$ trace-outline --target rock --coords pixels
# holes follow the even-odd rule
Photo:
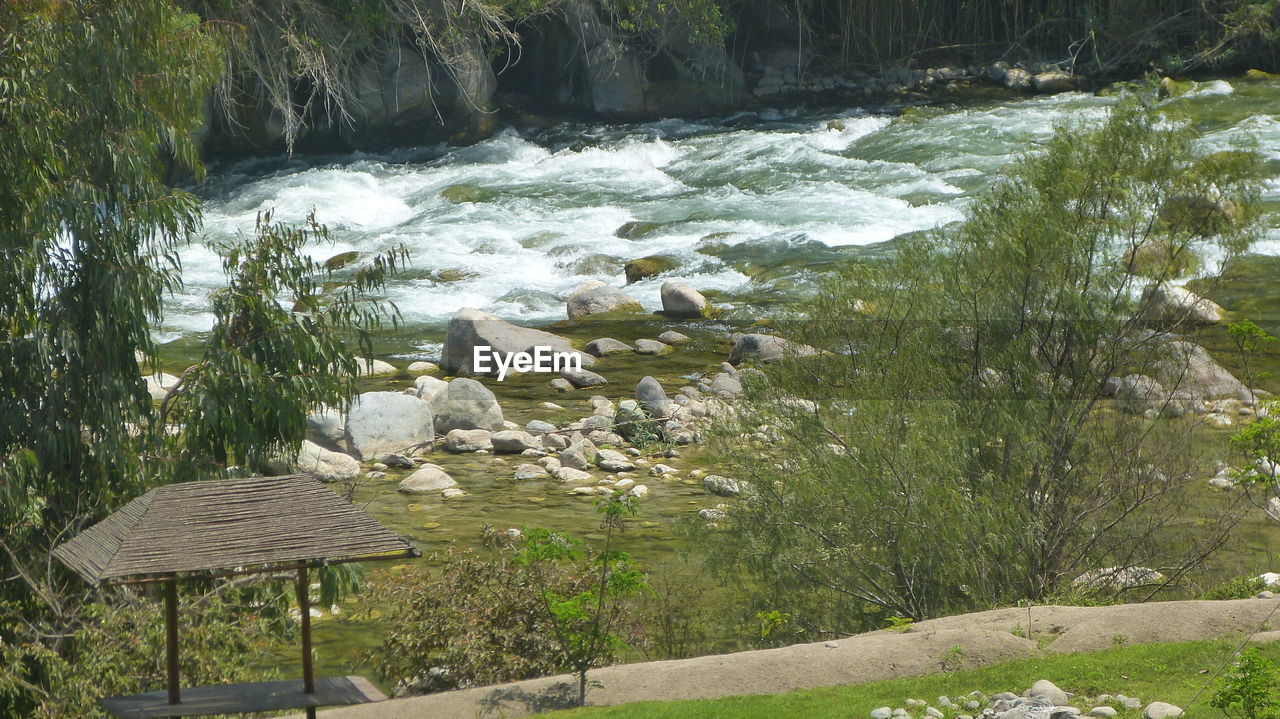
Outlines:
[[[615,450],[604,449],[597,452],[596,461],[597,466],[608,472],[633,471],[637,466],[623,454]]]
[[[672,345],[681,344],[690,341],[689,337],[679,332],[672,330],[667,330],[660,334],[657,339],[665,344]]]
[[[441,367],[446,372],[453,374],[474,374],[472,367],[475,346],[489,346],[493,351],[505,354],[524,352],[532,352],[535,347],[549,347],[552,352],[565,352],[573,354],[583,367],[591,367],[597,359],[588,354],[574,350],[566,338],[546,332],[514,325],[482,311],[470,308],[462,308],[455,313],[449,324],[444,345]]]
[[[429,401],[448,387],[449,383],[441,379],[432,376],[424,375],[416,377],[414,385],[417,396],[421,399]]]
[[[452,487],[441,490],[441,498],[446,500],[466,496],[466,492],[460,488],[456,487]]]
[[[1178,97],[1188,91],[1192,86],[1190,82],[1179,82],[1170,77],[1166,76],[1161,78],[1158,88],[1158,99],[1162,99]]]
[[[438,372],[440,368],[437,364],[425,361],[416,361],[409,364],[406,369],[410,374],[418,375]]]
[[[148,392],[153,400],[163,400],[172,389],[177,386],[180,381],[178,377],[161,372],[143,378]]]
[[[658,463],[649,469],[649,475],[656,477],[665,477],[669,475],[673,475],[678,473],[678,470],[666,464]]]
[[[1139,301],[1142,320],[1160,326],[1172,326],[1189,324],[1198,325],[1212,324],[1220,322],[1225,318],[1225,310],[1219,305],[1184,288],[1166,283],[1160,283],[1146,286]]]
[[[735,334],[730,337],[734,344],[728,362],[735,367],[743,362],[753,358],[757,361],[766,363],[779,360],[790,353],[796,356],[809,356],[817,353],[812,347],[791,342],[778,336],[762,334]]]
[[[664,390],[659,382],[651,376],[644,376],[637,385],[635,393],[637,403],[645,409],[651,417],[668,417],[670,402]]]
[[[592,480],[593,476],[588,472],[571,467],[563,466],[553,471],[555,479],[562,482],[580,482]]]
[[[1088,716],[1106,719],[1116,716],[1118,714],[1117,710],[1109,706],[1097,706],[1089,710]]]
[[[720,507],[714,508],[706,508],[699,510],[698,515],[699,518],[705,521],[719,521],[725,519],[727,515],[726,511]]]
[[[553,411],[562,411],[566,409],[563,406],[552,402],[543,402],[538,405],[538,408]]]
[[[1223,398],[1234,398],[1249,392],[1248,388],[1226,369],[1216,362],[1203,347],[1186,341],[1172,341],[1159,348],[1160,356],[1154,367],[1156,379],[1176,397],[1197,402]]]
[[[491,439],[493,448],[496,452],[509,453],[520,453],[530,449],[542,450],[542,444],[540,440],[527,432],[518,430],[503,430],[493,434]]]
[[[703,295],[686,283],[670,280],[663,283],[660,289],[661,299],[664,313],[670,316],[676,317],[699,318],[709,316],[711,309],[709,304]]]
[[[343,453],[332,451],[312,442],[304,440],[293,465],[296,470],[310,475],[323,482],[341,481],[359,476],[361,472],[360,463],[352,457]]]
[[[1157,571],[1146,567],[1135,566],[1131,567],[1112,567],[1087,571],[1073,580],[1073,585],[1096,588],[1124,589],[1160,583],[1165,579],[1164,575]]]
[[[1172,400],[1170,395],[1158,381],[1145,375],[1134,374],[1119,378],[1109,378],[1103,392],[1115,397],[1119,406],[1123,411],[1140,415],[1151,411],[1161,416],[1172,417],[1180,416],[1188,412],[1185,403]]]
[[[598,453],[595,445],[590,440],[584,439],[572,443],[560,453],[559,458],[563,466],[585,471],[595,467],[596,459]]]
[[[644,499],[649,493],[649,488],[645,485],[636,485],[627,492],[627,496],[637,499]]]
[[[1036,701],[1053,706],[1059,706],[1068,704],[1070,699],[1065,691],[1062,690],[1050,681],[1045,679],[1041,679],[1033,683],[1028,692],[1027,696]]]
[[[426,464],[404,479],[399,483],[398,491],[411,494],[423,494],[437,492],[458,486],[456,481],[439,466],[432,464]]]
[[[616,491],[623,491],[629,489],[636,485],[635,481],[628,478],[616,480],[613,486]]]
[[[635,351],[640,354],[647,355],[661,355],[673,351],[672,347],[662,342],[650,339],[637,339],[635,345]]]
[[[521,481],[535,479],[545,479],[550,477],[549,473],[542,467],[535,464],[526,463],[518,466],[515,471],[514,476],[514,480]]]
[[[1257,579],[1264,583],[1265,586],[1272,587],[1280,587],[1280,573],[1274,572],[1267,572],[1262,574],[1258,575]]]
[[[1029,92],[1033,87],[1033,76],[1027,71],[1020,68],[1010,68],[1004,73],[1003,84],[1008,88],[1020,92]]]
[[[413,468],[417,466],[413,460],[403,454],[395,453],[381,455],[377,464],[381,464],[384,468],[388,467],[401,468]]]
[[[1215,234],[1238,219],[1240,210],[1232,201],[1206,194],[1183,194],[1170,197],[1160,208],[1159,215],[1162,220],[1171,224],[1189,228],[1201,235]]]
[[[1136,276],[1148,277],[1159,280],[1170,277],[1180,277],[1193,273],[1199,265],[1198,257],[1193,250],[1185,246],[1168,242],[1152,240],[1144,242],[1127,250],[1123,257],[1124,266],[1127,272]]]
[[[468,184],[454,184],[446,187],[439,193],[442,198],[456,204],[485,202],[493,198],[495,193],[484,188]]]
[[[306,417],[306,439],[324,448],[336,451],[341,451],[346,448],[346,420],[345,415],[333,409],[324,407]]]
[[[943,712],[935,707],[930,706],[925,709],[924,714],[932,719],[941,719],[945,716]]]
[[[493,449],[490,431],[482,429],[453,429],[448,432],[445,438],[444,446],[447,451],[461,453],[475,452],[482,450],[488,451]]]
[[[630,345],[612,338],[599,338],[588,343],[584,348],[586,352],[596,357],[603,357],[611,355],[631,352],[635,349]]]
[[[566,309],[569,319],[577,319],[597,314],[642,312],[643,308],[637,300],[618,289],[596,279],[584,283],[572,291],[566,301]]]
[[[557,433],[545,434],[542,439],[544,447],[549,449],[562,450],[569,446],[569,440],[565,435]]]
[[[872,710],[869,714],[870,719],[890,719],[892,712],[891,708],[887,707],[880,707]]]
[[[1122,694],[1117,694],[1114,699],[1121,704],[1124,709],[1133,710],[1141,708],[1142,704],[1138,698],[1132,697],[1128,697]]]
[[[584,486],[580,487],[575,487],[566,494],[580,496],[594,496],[604,494],[604,488],[595,486]]]
[[[357,376],[363,377],[392,375],[396,374],[400,371],[391,364],[381,360],[361,358],[357,360]]]
[[[710,388],[710,393],[722,397],[736,397],[742,394],[743,390],[741,382],[737,375],[732,375],[722,372],[716,374],[711,383]]]
[[[1144,719],[1165,719],[1182,715],[1183,711],[1181,708],[1171,704],[1159,701],[1148,704],[1143,710],[1143,715]]]
[[[632,220],[624,223],[615,230],[613,234],[617,237],[623,239],[636,239],[644,236],[662,228],[663,224],[658,222],[639,220]]]
[[[562,378],[556,378],[551,380],[549,384],[551,388],[558,392],[568,392],[573,390],[574,388],[573,384],[566,379]]]
[[[588,370],[583,369],[581,370],[571,370],[562,372],[563,379],[567,381],[573,388],[586,388],[607,385],[607,379],[601,375]]]
[[[345,424],[346,445],[349,453],[359,459],[412,450],[423,446],[430,447],[434,439],[434,427],[431,409],[427,402],[398,392],[367,392],[359,395],[349,408]]]
[[[546,433],[553,432],[557,429],[555,425],[545,421],[535,419],[530,421],[525,425],[525,429],[531,433],[541,434]]]
[[[499,431],[504,427],[502,411],[494,394],[482,384],[474,379],[464,378],[456,378],[448,383],[446,387],[433,395],[429,403],[434,414],[436,431],[446,433],[454,429],[483,429],[491,431]]]
[[[631,284],[647,278],[655,276],[676,269],[678,265],[677,261],[672,257],[660,255],[655,255],[632,260],[625,263],[624,268],[627,284]]]
[[[1076,89],[1076,84],[1071,75],[1065,72],[1055,70],[1037,74],[1032,79],[1032,85],[1037,93],[1046,94],[1055,94],[1070,91]]]
[[[722,476],[713,474],[708,474],[703,479],[703,486],[709,493],[725,497],[740,496],[743,492],[743,486],[739,481]]]

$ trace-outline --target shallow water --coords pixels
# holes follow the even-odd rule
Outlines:
[[[387,358],[438,360],[444,323],[460,306],[478,307],[524,325],[564,320],[564,298],[573,287],[592,278],[622,286],[625,261],[658,253],[676,258],[680,275],[728,310],[722,320],[680,325],[696,342],[665,358],[609,358],[604,394],[616,400],[628,396],[641,376],[654,373],[670,391],[687,382],[682,376],[711,369],[727,355],[727,325],[767,314],[772,303],[804,295],[816,270],[843,258],[885,252],[895,236],[958,221],[966,204],[996,180],[1002,167],[1050,137],[1056,125],[1072,118],[1103,118],[1115,98],[1068,92],[1054,97],[974,99],[961,103],[875,109],[829,108],[744,113],[716,119],[621,125],[564,124],[523,136],[510,128],[475,146],[414,148],[385,154],[303,159],[267,158],[215,169],[200,192],[206,197],[204,234],[182,252],[185,289],[171,300],[157,336],[170,363],[181,365],[211,324],[207,296],[224,281],[214,246],[251,231],[256,213],[274,208],[277,220],[300,221],[313,207],[336,241],[307,250],[319,260],[350,250],[371,254],[403,244],[411,254],[411,269],[391,281],[388,294],[402,312],[403,326],[378,338],[378,355]],[[589,499],[568,497],[557,483],[510,481],[517,459],[442,456],[438,458],[471,495],[451,502],[397,494],[395,477],[367,484],[356,497],[378,518],[431,552],[453,541],[476,542],[483,526],[545,525],[591,537],[597,521]],[[1197,83],[1185,97],[1162,104],[1170,121],[1193,123],[1208,150],[1252,141],[1270,159],[1265,238],[1217,296],[1228,308],[1265,320],[1272,332],[1280,332],[1280,296],[1274,285],[1280,243],[1280,84],[1216,80]],[[674,525],[714,502],[694,483],[636,478],[654,490],[624,541],[644,561],[662,561],[683,548]],[[563,398],[550,396],[543,377],[489,383],[514,422],[589,415],[585,391]],[[316,631],[322,667],[343,672],[353,665],[352,652],[377,643],[377,624],[325,620]],[[557,327],[576,339],[653,337],[673,324],[650,317],[611,324]],[[1272,569],[1266,530],[1250,525],[1232,559],[1232,572]],[[647,309],[659,309],[659,277],[627,287]],[[614,231],[631,220],[656,223],[635,239],[618,238]],[[450,202],[440,192],[453,185],[471,185],[474,202]],[[704,450],[693,449],[676,462],[685,472],[708,461]],[[394,389],[412,382],[408,375],[369,384]],[[547,398],[567,406],[563,414],[534,408]],[[441,281],[445,269],[463,278]]]

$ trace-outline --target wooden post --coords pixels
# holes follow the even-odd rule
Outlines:
[[[302,653],[303,681],[305,693],[311,694],[315,691],[313,670],[311,630],[308,575],[306,567],[302,566],[298,569],[297,596],[300,613]],[[306,707],[306,715],[308,719],[316,719],[316,710],[315,706]]]
[[[169,704],[180,704],[179,672],[176,577],[171,577],[165,581],[166,637],[168,699]]]

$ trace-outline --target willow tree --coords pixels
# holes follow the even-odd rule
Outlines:
[[[1119,103],[1104,123],[1064,126],[1043,148],[1015,163],[990,193],[976,200],[959,226],[901,240],[894,258],[883,265],[850,268],[833,276],[787,331],[825,353],[783,360],[747,377],[751,399],[740,408],[727,455],[752,498],[732,504],[714,556],[749,588],[762,608],[790,613],[796,626],[813,633],[856,631],[895,615],[913,619],[1051,597],[1090,569],[1152,567],[1165,577],[1139,590],[1147,597],[1163,582],[1176,582],[1220,540],[1231,522],[1200,521],[1190,512],[1186,476],[1204,468],[1195,415],[1166,418],[1195,387],[1170,385],[1138,414],[1112,399],[1117,378],[1148,371],[1167,360],[1168,331],[1188,328],[1187,317],[1167,317],[1159,328],[1144,321],[1158,293],[1142,293],[1145,283],[1169,281],[1182,262],[1137,263],[1144,256],[1174,258],[1211,250],[1228,259],[1246,250],[1255,236],[1256,156],[1245,151],[1198,155],[1188,129],[1162,127],[1155,112],[1130,99]],[[774,439],[744,452],[740,437],[763,431]],[[1137,570],[1118,575],[1116,584],[1134,584]]]

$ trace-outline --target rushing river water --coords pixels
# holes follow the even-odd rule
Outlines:
[[[994,180],[1001,168],[1051,135],[1055,125],[1071,117],[1101,118],[1115,98],[1071,93],[1049,97],[1007,98],[923,107],[813,111],[761,111],[702,121],[669,120],[633,125],[560,125],[525,137],[510,128],[471,148],[416,148],[386,155],[248,162],[217,170],[206,188],[205,236],[182,252],[186,290],[171,301],[159,340],[205,331],[211,325],[207,297],[223,280],[217,255],[206,246],[251,231],[256,213],[274,208],[278,219],[297,221],[311,209],[332,229],[337,244],[313,248],[319,260],[346,250],[373,252],[403,245],[411,254],[411,269],[391,283],[390,293],[408,325],[432,335],[458,307],[472,305],[524,324],[564,319],[563,299],[574,286],[592,278],[621,285],[623,262],[648,255],[670,255],[681,264],[677,274],[733,306],[802,290],[811,265],[869,250],[901,234],[958,220],[966,203]],[[1207,147],[1218,148],[1251,137],[1276,165],[1280,159],[1280,86],[1272,82],[1199,82],[1183,97],[1165,103],[1171,120],[1193,122]],[[648,279],[628,288],[647,308],[658,309],[660,279]],[[613,232],[630,220],[658,223],[635,239],[619,239]],[[439,347],[424,340],[397,348],[404,357],[430,357]],[[1280,255],[1280,232],[1273,212],[1269,236],[1257,252]],[[452,203],[440,193],[452,185],[465,185],[476,201]],[[1271,183],[1268,204],[1280,201],[1280,185]]]
[[[403,245],[411,252],[411,267],[391,281],[388,294],[402,313],[404,330],[379,338],[380,357],[437,359],[444,325],[458,307],[478,307],[525,325],[564,320],[564,298],[573,287],[592,278],[622,286],[625,261],[656,254],[675,258],[678,275],[729,309],[729,320],[765,313],[774,301],[803,296],[817,268],[844,258],[884,252],[894,237],[962,219],[964,206],[997,179],[1000,169],[1050,136],[1056,125],[1072,118],[1102,118],[1115,98],[1069,93],[1037,98],[986,97],[926,106],[753,112],[709,120],[617,125],[564,124],[524,134],[508,129],[473,147],[414,148],[387,154],[298,159],[268,158],[216,168],[205,186],[205,234],[182,252],[185,291],[171,299],[157,340],[173,343],[166,353],[177,368],[212,322],[207,297],[224,282],[220,262],[211,247],[252,231],[256,214],[274,208],[278,220],[299,221],[313,208],[336,242],[309,248],[317,260],[350,250],[371,253]],[[599,530],[588,500],[568,497],[555,483],[510,481],[511,465],[496,457],[438,454],[435,459],[463,483],[471,497],[453,502],[398,494],[394,476],[365,486],[357,497],[374,515],[430,552],[454,540],[475,541],[484,525],[541,524],[589,536]],[[1253,272],[1227,289],[1222,302],[1254,316],[1280,307],[1274,288],[1280,239],[1280,83],[1213,80],[1195,84],[1185,96],[1162,104],[1170,121],[1193,123],[1206,150],[1252,141],[1268,158],[1266,233]],[[644,558],[670,556],[680,545],[673,525],[714,501],[692,480],[663,483],[645,479],[655,486],[625,543]],[[608,358],[609,397],[627,396],[640,375],[654,374],[671,390],[723,359],[725,348],[708,339],[659,361],[640,357]],[[556,399],[570,407],[558,418],[537,407],[548,395],[544,378],[524,377],[495,388],[508,418],[521,424],[590,414],[582,397]],[[318,631],[321,665],[338,672],[359,664],[352,654],[377,642],[376,623],[324,621]],[[1248,547],[1220,569],[1228,575],[1272,569],[1262,527],[1243,533]],[[644,316],[610,325],[562,331],[631,340],[661,332],[664,322]],[[648,309],[659,309],[660,276],[627,287]],[[684,472],[708,459],[694,447],[678,461]],[[614,234],[631,221],[644,223],[627,240]],[[708,337],[726,334],[718,322],[698,328]],[[390,389],[405,383],[402,376],[384,383]]]

